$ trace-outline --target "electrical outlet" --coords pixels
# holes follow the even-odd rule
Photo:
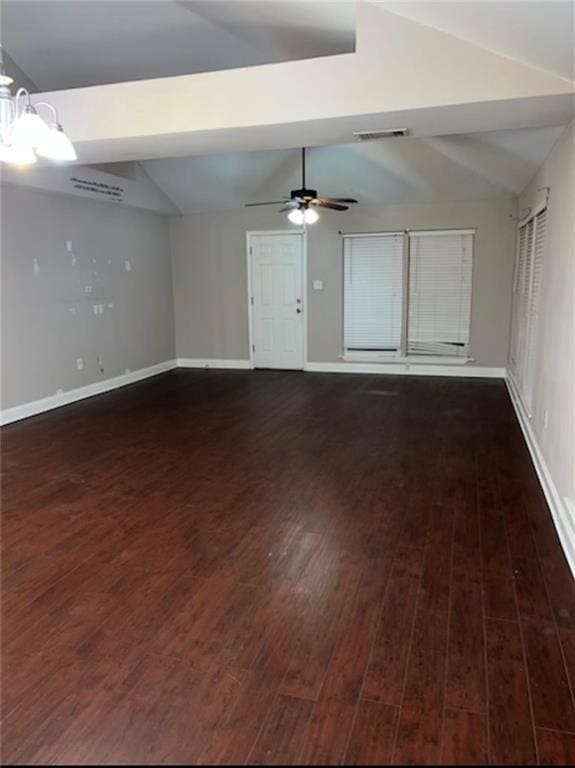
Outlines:
[[[71,253],[73,249],[71,240],[67,240],[66,243],[66,248],[69,253]]]
[[[79,370],[83,370],[84,366],[84,361],[83,357],[78,357],[76,361],[77,369]]]
[[[132,271],[132,266],[130,261],[129,260],[125,260],[124,265],[125,263],[125,268],[126,272],[128,272]]]
[[[313,289],[314,291],[318,291],[323,290],[323,281],[321,280],[314,280],[313,283]]]
[[[544,420],[543,418],[544,424],[544,429],[546,429],[547,431],[548,425],[549,411],[546,409],[544,412]]]

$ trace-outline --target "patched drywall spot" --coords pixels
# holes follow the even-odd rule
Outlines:
[[[71,306],[67,308],[70,313],[75,315],[76,313],[76,308],[75,306]]]
[[[125,260],[124,265],[125,263],[125,268],[126,272],[128,272],[132,271],[132,266],[130,261],[129,260]]]
[[[78,370],[83,370],[84,366],[84,361],[83,357],[78,357],[76,360],[76,366]]]
[[[113,310],[114,306],[113,302],[109,302],[108,304],[108,308]]]
[[[72,256],[71,260],[71,264],[72,266],[76,266],[77,262],[77,260],[75,256]]]

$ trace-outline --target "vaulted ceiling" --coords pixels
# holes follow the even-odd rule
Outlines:
[[[355,45],[355,3],[345,0],[327,0],[320,2],[286,2],[282,0],[112,0],[5,0],[2,4],[3,43],[10,57],[41,90],[56,90],[242,67],[351,52]]]
[[[298,184],[299,156],[295,147],[311,146],[310,167],[315,185],[332,194],[354,194],[365,204],[480,198],[519,193],[544,158],[562,127],[575,116],[573,65],[575,60],[574,11],[572,2],[539,1],[389,2],[382,0],[211,0],[176,2],[170,0],[5,0],[3,7],[3,44],[17,66],[42,89],[54,89],[46,96],[56,106],[83,164],[137,161],[183,212],[235,208],[251,200],[279,197]],[[367,144],[352,144],[354,130],[408,127],[411,138]]]
[[[575,80],[575,4],[569,0],[536,0],[525,2],[518,0],[469,0],[462,2],[429,0],[425,2],[373,0],[386,10],[417,22],[445,32],[483,48],[494,51],[534,67]]]
[[[344,53],[355,49],[355,0],[127,0],[4,0],[2,4],[2,44],[15,62],[41,90],[53,90],[210,71]],[[369,0],[382,9],[449,34],[483,48],[564,77],[575,79],[575,4],[567,0],[523,0],[411,1]]]
[[[354,196],[363,205],[461,201],[494,198],[520,193],[541,164],[563,129],[556,127],[413,139],[407,138],[377,140],[369,142],[316,148],[308,151],[307,183],[325,195]],[[244,203],[280,199],[302,182],[299,150],[277,150],[153,160],[142,163],[146,172],[183,213],[243,208]]]

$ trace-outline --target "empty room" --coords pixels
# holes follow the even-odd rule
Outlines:
[[[575,8],[570,1],[396,2],[361,0],[3,0],[0,86],[1,322],[2,763],[8,765],[462,765],[575,764]]]

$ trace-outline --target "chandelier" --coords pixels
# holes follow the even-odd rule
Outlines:
[[[2,63],[0,60],[0,161],[17,166],[28,166],[34,164],[38,157],[47,158],[56,161],[73,161],[78,159],[74,148],[59,122],[56,110],[50,103],[41,101],[32,104],[30,94],[26,88],[19,88],[13,97],[9,87],[14,80],[6,74]],[[38,113],[39,108],[50,111],[50,117],[47,123]]]

